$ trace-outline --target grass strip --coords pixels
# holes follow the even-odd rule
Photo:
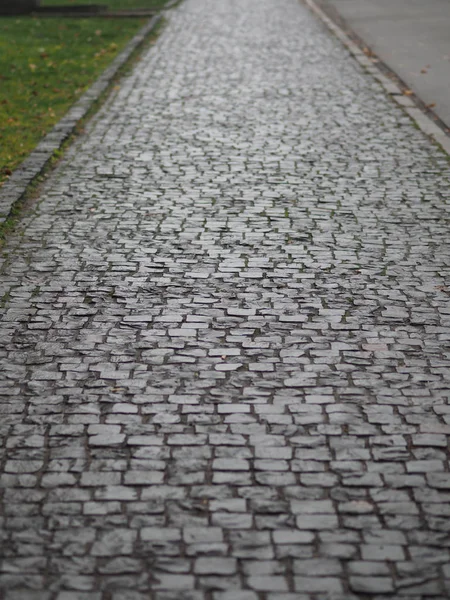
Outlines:
[[[135,8],[150,10],[161,10],[167,2],[167,0],[42,0],[40,5],[44,7],[57,5],[62,6],[73,6],[89,4],[106,5],[109,10],[120,10],[137,9]]]
[[[117,20],[96,18],[80,19],[21,17],[0,17],[0,186],[20,163],[33,149],[44,135],[48,132],[101,73],[144,24],[147,19],[127,18]]]
[[[90,119],[98,110],[109,96],[112,90],[115,90],[120,83],[121,78],[125,76],[131,72],[138,62],[143,52],[155,43],[161,32],[165,24],[164,18],[153,28],[142,44],[135,48],[127,60],[118,70],[109,85],[93,103],[83,118],[78,122],[74,131],[63,143],[58,150],[54,151],[53,156],[41,172],[28,186],[25,193],[20,200],[13,205],[9,215],[6,220],[0,223],[0,251],[4,246],[7,238],[10,233],[15,230],[24,215],[30,210],[32,210],[35,200],[39,197],[39,191],[43,182],[49,177],[53,169],[62,159],[67,149],[78,135],[84,133],[84,127]],[[149,19],[143,19],[144,23]]]

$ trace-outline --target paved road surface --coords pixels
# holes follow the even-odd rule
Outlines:
[[[297,0],[188,0],[171,15],[168,28],[89,126],[44,187],[39,203],[11,236],[2,256],[1,385],[1,527],[3,560],[0,581],[4,600],[323,600],[448,598],[450,588],[449,535],[450,478],[447,443],[450,431],[449,162]]]
[[[428,105],[435,104],[434,110],[450,129],[450,0],[319,0],[322,5],[334,8],[350,26],[394,72],[398,74],[418,96]]]

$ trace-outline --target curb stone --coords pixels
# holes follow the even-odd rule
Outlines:
[[[6,221],[15,207],[22,198],[28,187],[42,172],[56,150],[60,148],[65,140],[73,133],[79,121],[84,117],[106,89],[118,71],[126,62],[135,49],[143,42],[146,37],[163,18],[159,14],[151,18],[130,41],[122,51],[104,71],[100,76],[78,100],[46,136],[42,139],[31,153],[18,167],[0,189],[0,225]]]
[[[164,6],[163,10],[169,10],[176,7],[180,2],[180,0],[171,0]]]
[[[369,58],[364,53],[352,39],[346,34],[342,28],[338,25],[316,4],[315,0],[301,0],[331,31],[343,44],[349,51],[361,66],[377,80],[388,94],[415,122],[421,131],[431,138],[450,156],[450,137],[419,107],[414,102],[410,97],[406,96],[398,85],[387,77],[377,65]]]

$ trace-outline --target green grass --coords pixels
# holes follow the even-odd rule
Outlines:
[[[44,6],[60,5],[69,6],[75,6],[81,4],[94,4],[107,5],[110,10],[121,10],[137,8],[152,10],[157,10],[163,8],[167,1],[168,0],[41,0],[41,5]]]
[[[111,19],[92,18],[88,19],[13,17],[0,18],[0,185],[97,77],[147,20],[135,18]]]

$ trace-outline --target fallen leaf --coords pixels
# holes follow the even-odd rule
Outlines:
[[[37,66],[35,64],[31,63],[29,63],[29,66],[30,70],[34,72],[36,70]]]
[[[99,58],[107,53],[107,49],[102,48],[99,52],[95,53],[94,58]]]

